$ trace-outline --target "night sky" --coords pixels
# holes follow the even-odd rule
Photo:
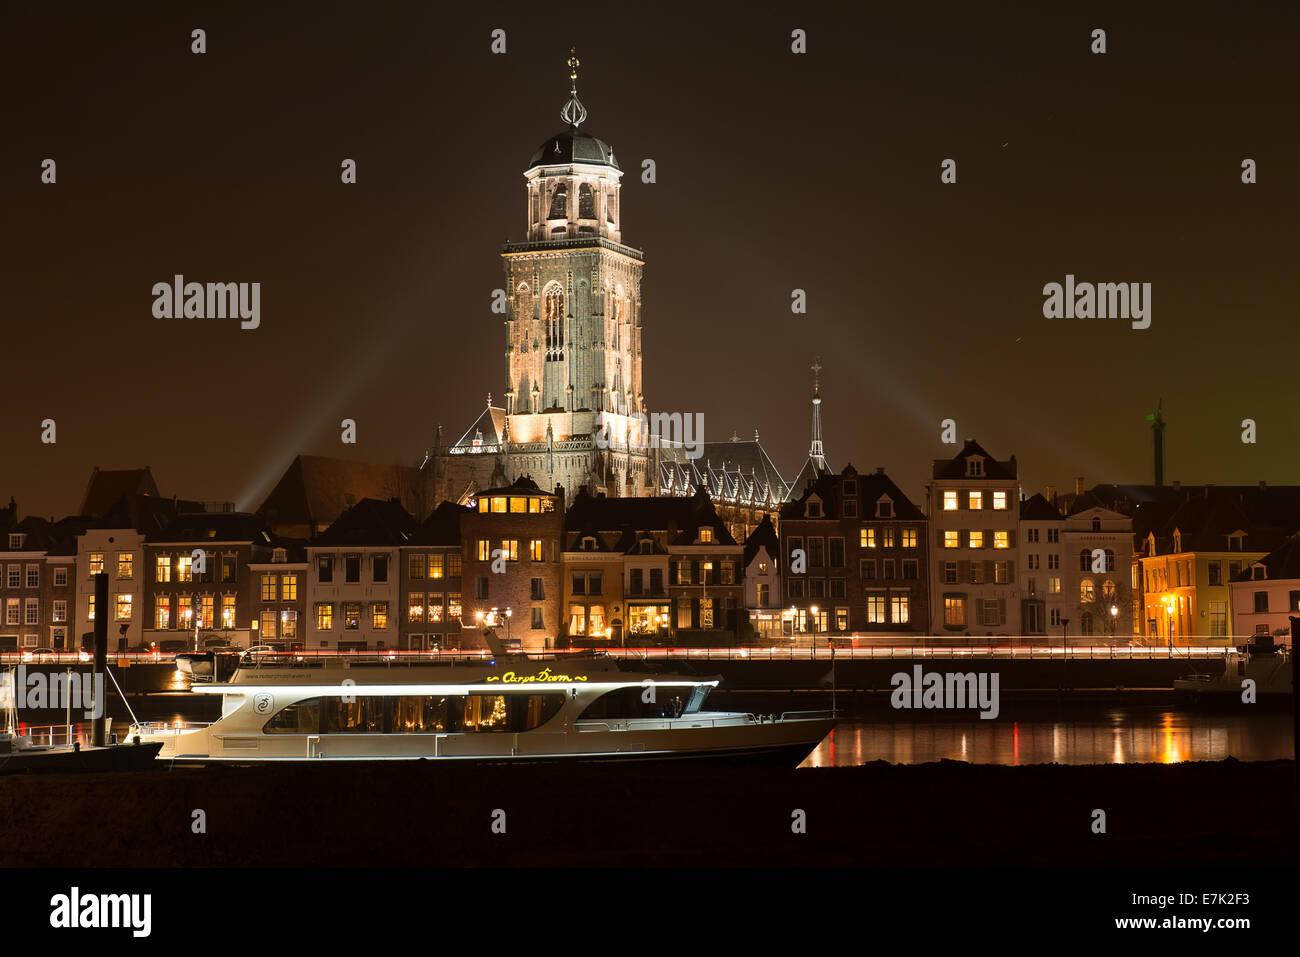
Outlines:
[[[1074,12],[1021,12],[1002,6],[920,4],[904,11],[786,3],[782,8],[580,4],[281,4],[57,4],[7,4],[0,16],[0,172],[5,403],[0,429],[0,493],[28,513],[61,516],[77,509],[90,469],[152,466],[163,494],[255,506],[298,452],[418,464],[439,422],[453,441],[505,387],[504,330],[489,297],[503,282],[499,245],[525,230],[523,171],[535,147],[562,127],[569,46],[577,46],[587,131],[610,142],[624,170],[623,241],[644,250],[645,394],[652,411],[703,411],[707,439],[759,434],[788,480],[807,454],[812,359],[822,357],[826,451],[832,467],[885,468],[918,501],[947,416],[999,458],[1017,454],[1025,488],[1152,480],[1148,411],[1164,398],[1169,481],[1229,483],[1298,482],[1295,294],[1298,195],[1296,23],[1276,5],[1083,4]],[[261,328],[243,332],[235,320],[154,319],[151,287],[179,272],[192,281],[261,282]],[[1152,327],[1138,332],[1122,320],[1043,319],[1043,286],[1070,273],[1083,282],[1152,282]],[[359,444],[339,444],[341,418],[357,419]],[[791,289],[808,291],[808,316],[790,314]],[[339,183],[342,159],[358,161],[358,185]],[[1258,421],[1259,444],[1241,444],[1241,419]],[[40,184],[41,160],[57,160],[58,185]],[[940,184],[940,162],[957,159],[958,184]],[[789,52],[793,28],[808,31],[808,54]],[[57,445],[39,442],[43,418],[57,420]],[[190,53],[192,28],[207,30],[207,54]],[[507,54],[489,53],[494,27],[507,30]],[[1258,185],[1241,184],[1241,161],[1258,162]],[[1107,30],[1107,54],[1089,52],[1095,27]],[[656,160],[658,183],[640,182],[645,157]]]

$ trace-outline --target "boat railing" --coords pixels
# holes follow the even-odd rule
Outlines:
[[[33,745],[45,747],[66,747],[78,743],[88,747],[92,742],[93,728],[91,724],[78,722],[71,725],[65,724],[34,726],[19,725],[19,733],[28,737]]]
[[[210,727],[216,722],[195,722],[178,720],[171,722],[160,721],[140,722],[132,725],[130,733],[135,734],[139,733],[156,734],[178,734]]]

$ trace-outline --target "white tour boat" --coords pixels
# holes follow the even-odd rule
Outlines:
[[[222,696],[221,717],[210,724],[135,723],[129,733],[144,742],[162,742],[160,760],[188,764],[250,764],[416,760],[492,763],[705,761],[797,766],[831,730],[835,720],[829,712],[795,712],[772,716],[703,710],[704,700],[720,680],[620,672],[614,660],[576,655],[543,660],[500,655],[493,662],[444,664],[397,660],[368,663],[289,656],[245,655],[227,682],[195,683],[190,692]]]

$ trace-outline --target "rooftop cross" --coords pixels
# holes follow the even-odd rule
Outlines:
[[[562,120],[576,130],[587,117],[587,111],[578,98],[576,90],[577,69],[580,64],[579,60],[576,56],[576,49],[571,47],[570,55],[567,61],[571,83],[571,95],[561,112]]]

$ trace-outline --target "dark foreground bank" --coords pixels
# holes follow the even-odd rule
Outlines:
[[[1224,762],[1184,764],[1002,767],[947,762],[909,766],[874,763],[859,767],[789,771],[684,768],[546,767],[456,769],[424,763],[358,766],[189,769],[121,775],[17,776],[0,781],[0,863],[25,867],[273,866],[886,866],[1291,864],[1297,859],[1294,762]]]

